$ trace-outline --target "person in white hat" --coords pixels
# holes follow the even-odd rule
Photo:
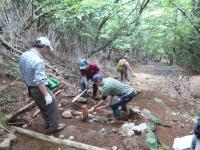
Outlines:
[[[48,52],[53,51],[53,49],[48,38],[44,37],[39,37],[41,38],[36,39],[33,46],[30,50],[23,53],[20,58],[20,75],[21,79],[26,85],[28,88],[30,98],[31,97],[34,99],[41,112],[43,118],[45,122],[45,126],[48,130],[50,132],[54,132],[62,130],[65,128],[65,124],[63,123],[58,124],[58,113],[56,101],[55,97],[52,92],[48,89],[47,84],[48,84],[47,79],[47,77],[45,73],[45,67],[43,55]]]

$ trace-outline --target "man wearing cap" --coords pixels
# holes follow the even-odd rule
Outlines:
[[[113,111],[113,116],[114,114],[115,119],[124,119],[125,116],[126,118],[127,112],[127,104],[132,100],[135,95],[134,89],[130,86],[110,77],[106,78],[103,78],[102,75],[98,74],[97,74],[93,77],[93,81],[98,85],[96,86],[102,86],[102,97],[100,101],[88,111],[93,111],[96,109],[104,108],[110,106]],[[106,105],[102,106],[105,100],[108,100],[108,102]],[[124,111],[124,115],[120,112]],[[117,96],[117,98],[115,98],[113,97]]]
[[[58,113],[56,101],[55,97],[51,91],[47,88],[47,77],[45,73],[45,67],[43,55],[48,52],[53,50],[49,40],[45,37],[41,37],[36,40],[35,41],[33,46],[30,50],[23,53],[20,58],[20,76],[22,80],[26,85],[28,88],[30,98],[31,97],[34,99],[41,112],[43,118],[45,122],[45,126],[48,130],[50,132],[54,132],[62,130],[65,128],[65,124],[63,123],[58,124]]]
[[[80,80],[81,90],[83,91],[88,88],[89,82],[90,79],[92,81],[93,80],[93,76],[98,73],[100,72],[100,70],[98,66],[96,66],[98,65],[94,63],[90,63],[85,59],[81,59],[80,62],[80,66],[81,82]],[[96,100],[98,99],[97,96],[98,87],[97,86],[94,82],[93,85],[93,99],[97,99]],[[83,97],[85,97],[87,99],[89,95],[88,94],[86,91],[83,95]]]

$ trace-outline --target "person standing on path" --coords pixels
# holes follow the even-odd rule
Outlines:
[[[36,39],[32,48],[29,50],[23,53],[20,58],[20,74],[21,80],[25,83],[28,88],[30,98],[31,97],[32,97],[39,108],[41,112],[43,118],[45,122],[45,126],[48,130],[50,132],[55,132],[63,130],[65,128],[65,124],[63,123],[58,124],[58,111],[57,106],[56,99],[53,93],[49,90],[48,86],[47,77],[45,73],[45,67],[43,55],[53,50],[49,40],[45,37],[41,37],[37,39]]]
[[[123,81],[125,77],[126,80],[130,80],[128,78],[128,69],[134,78],[136,76],[132,74],[131,69],[131,68],[128,61],[127,60],[128,56],[127,55],[123,55],[125,56],[121,59],[119,61],[117,65],[117,71],[120,73],[121,81]]]

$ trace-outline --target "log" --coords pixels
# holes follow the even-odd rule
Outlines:
[[[9,130],[0,123],[0,128],[9,133],[12,131]]]
[[[19,112],[18,110],[15,114],[11,114],[11,115],[7,117],[7,122],[11,121],[13,118],[20,114],[29,109],[33,106],[34,106],[35,102],[36,101],[32,101],[32,102],[26,105],[20,109],[19,108]]]
[[[32,131],[25,129],[17,127],[13,127],[14,130],[19,133],[33,138],[41,140],[46,141],[57,144],[61,145],[65,145],[70,147],[79,149],[84,150],[106,150],[106,149],[90,145],[74,141],[73,141],[66,139],[61,139],[51,136],[50,136],[43,134]]]
[[[89,118],[95,118],[101,121],[109,121],[112,119],[105,117],[96,115],[88,114],[89,116]],[[76,111],[72,111],[72,114],[75,115],[82,116],[82,112]]]

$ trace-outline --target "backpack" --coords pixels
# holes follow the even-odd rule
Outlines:
[[[125,68],[125,61],[126,60],[123,59],[119,60],[119,61],[117,65],[118,72],[119,71],[123,71]]]
[[[200,118],[199,118],[196,125],[194,129],[194,132],[197,138],[200,139]]]

